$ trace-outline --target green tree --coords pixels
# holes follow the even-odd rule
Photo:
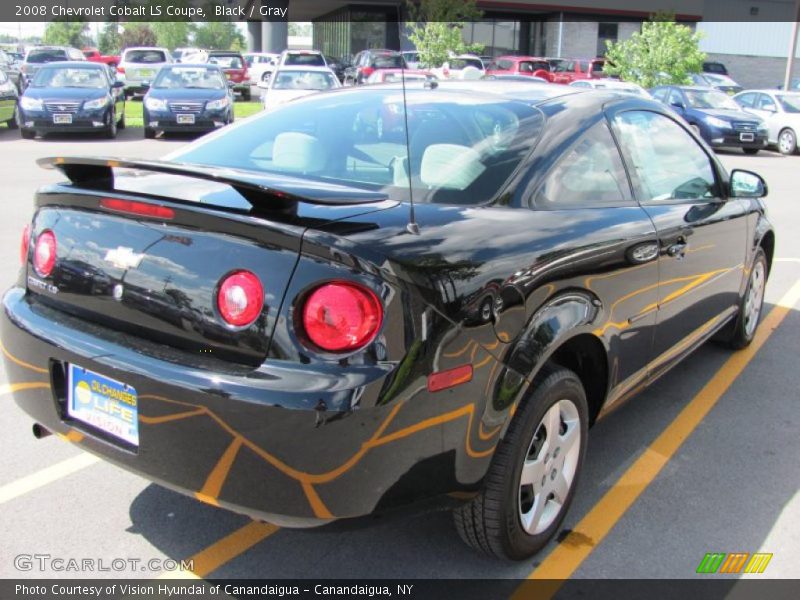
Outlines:
[[[155,46],[157,42],[156,37],[149,25],[145,23],[137,22],[130,22],[125,24],[124,29],[122,33],[120,42],[123,49],[128,47],[143,46]]]
[[[466,45],[462,36],[463,22],[479,20],[483,13],[478,9],[474,0],[421,0],[417,6],[408,0],[407,5],[410,21],[408,38],[416,47],[420,54],[420,62],[428,68],[439,67],[448,60],[450,53],[460,54],[468,52],[481,52],[484,46],[477,44]]]
[[[163,47],[170,49],[187,46],[192,27],[189,22],[181,21],[176,22],[153,22],[150,26],[156,37],[157,45]]]
[[[662,84],[691,84],[690,74],[701,71],[706,55],[699,48],[700,34],[693,32],[690,27],[676,23],[673,15],[659,14],[644,22],[640,33],[634,33],[629,40],[607,43],[605,74],[619,76],[622,80],[633,82],[647,88]]]
[[[98,36],[98,48],[101,54],[107,55],[118,54],[121,49],[121,36],[119,30],[119,23],[115,22],[107,22],[101,30]]]
[[[81,48],[89,44],[88,29],[88,23],[83,21],[54,21],[47,24],[43,39],[44,44],[54,45],[71,46],[77,48]]]
[[[197,46],[203,48],[225,50],[231,49],[236,42],[240,48],[244,45],[244,39],[234,22],[204,22],[196,27],[194,41]]]

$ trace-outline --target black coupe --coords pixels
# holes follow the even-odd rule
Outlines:
[[[39,435],[53,431],[120,466],[206,502],[287,526],[305,527],[369,513],[452,491],[470,497],[455,510],[455,523],[465,541],[490,554],[521,560],[539,550],[557,530],[572,499],[586,452],[588,427],[653,381],[714,335],[739,349],[755,337],[775,241],[762,198],[767,188],[760,176],[743,171],[726,172],[710,150],[675,113],[657,102],[637,97],[495,81],[348,88],[300,99],[186,146],[161,162],[61,157],[40,161],[70,180],[38,191],[34,219],[22,238],[20,279],[3,297],[2,335],[6,369],[17,402],[36,422]]]

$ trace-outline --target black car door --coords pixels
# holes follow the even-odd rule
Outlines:
[[[652,219],[659,237],[659,274],[658,305],[652,374],[657,375],[680,359],[735,310],[742,281],[746,249],[747,228],[745,207],[740,200],[725,198],[718,165],[703,146],[676,120],[664,114],[642,110],[619,112],[615,118],[615,125],[632,178],[637,199]]]

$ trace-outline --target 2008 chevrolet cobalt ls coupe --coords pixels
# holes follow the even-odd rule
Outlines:
[[[345,89],[302,99],[188,145],[161,162],[56,157],[41,163],[61,170],[70,181],[39,190],[34,218],[22,237],[22,275],[3,300],[2,336],[7,370],[18,404],[35,420],[37,432],[54,431],[124,468],[215,505],[288,526],[312,526],[450,492],[471,492],[471,499],[455,510],[456,527],[467,542],[488,553],[518,560],[539,550],[558,529],[577,487],[590,424],[664,373],[713,335],[740,349],[754,339],[775,242],[762,199],[767,189],[761,177],[741,170],[727,174],[708,147],[670,110],[646,98],[493,82],[454,83]]]

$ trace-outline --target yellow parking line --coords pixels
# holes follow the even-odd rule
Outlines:
[[[174,579],[178,578],[197,579],[205,577],[226,563],[235,558],[279,530],[278,526],[258,521],[251,521],[246,525],[226,536],[188,559],[194,563],[193,571],[167,572],[159,576],[159,579]]]
[[[648,448],[642,454],[556,548],[552,551],[527,578],[538,580],[550,580],[546,583],[537,583],[535,590],[538,598],[550,598],[577,569],[654,479],[735,380],[793,308],[800,300],[800,281],[798,281],[763,320],[753,341],[747,348],[731,355],[713,377]],[[512,598],[519,600],[534,589],[524,584],[517,589]]]
[[[77,456],[60,462],[0,487],[0,505],[22,495],[54,482],[73,473],[99,462],[98,458],[89,454],[83,453]]]

